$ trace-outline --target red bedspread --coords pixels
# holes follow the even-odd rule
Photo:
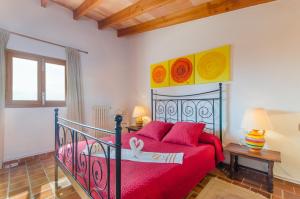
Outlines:
[[[198,147],[193,147],[175,144],[165,143],[159,142],[133,133],[131,134],[124,134],[122,137],[122,148],[129,148],[129,141],[130,137],[134,136],[144,141],[144,146],[143,151],[156,152],[184,152],[184,160],[182,165],[178,164],[145,163],[122,160],[121,173],[121,191],[122,199],[181,199],[185,197],[201,179],[203,179],[208,172],[215,168],[216,161],[222,161],[224,158],[221,145],[216,137],[209,139],[216,139],[216,142],[200,143]],[[105,167],[102,167],[102,180],[100,180],[100,174],[99,172],[95,175],[97,170],[100,171],[98,163],[94,165],[94,175],[99,177],[95,179],[91,176],[91,184],[92,190],[95,188],[95,181],[98,187],[104,187],[107,172]],[[111,159],[111,198],[114,198],[115,186],[115,161]],[[87,188],[88,178],[88,174],[85,173],[84,177],[78,177],[78,179],[83,186]],[[101,198],[98,194],[101,191],[92,191],[93,198]],[[78,153],[79,153],[85,148],[86,144],[81,141]],[[97,160],[102,163],[104,162],[103,158],[97,158],[93,157],[91,162]],[[83,174],[85,170],[84,165],[79,166],[81,171]],[[107,193],[102,192],[102,196],[107,197]],[[68,164],[70,170],[72,165]]]

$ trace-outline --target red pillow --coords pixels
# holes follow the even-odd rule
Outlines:
[[[169,123],[158,121],[152,121],[146,125],[140,130],[137,133],[137,135],[143,135],[143,136],[151,138],[158,141],[161,141],[163,137],[167,134],[174,124],[173,123]]]
[[[182,122],[181,122],[177,122],[172,128],[168,134],[164,137],[163,142],[167,142],[172,143],[185,145],[192,146],[198,146],[199,135],[202,133],[204,128],[205,128],[205,124],[203,123]]]

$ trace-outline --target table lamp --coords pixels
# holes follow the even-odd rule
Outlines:
[[[143,125],[143,118],[141,117],[145,116],[146,112],[144,107],[142,106],[135,106],[133,112],[132,117],[136,119],[136,126],[141,128]]]
[[[244,117],[242,123],[242,128],[248,131],[248,132],[245,137],[246,144],[250,151],[256,153],[260,153],[261,149],[264,147],[265,141],[264,135],[267,130],[271,130],[272,126],[270,120],[266,111],[262,108],[251,108],[253,109],[249,109],[245,112]]]

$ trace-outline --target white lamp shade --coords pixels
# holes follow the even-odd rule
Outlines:
[[[142,106],[135,106],[134,109],[132,116],[134,118],[145,116],[146,112],[144,107]]]
[[[244,117],[242,123],[242,128],[246,130],[270,130],[272,129],[272,125],[267,113],[263,108],[251,108],[253,109],[249,109],[245,112]]]

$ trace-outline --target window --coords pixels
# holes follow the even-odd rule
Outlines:
[[[6,55],[7,67],[6,90],[6,107],[40,107],[61,106],[65,106],[66,90],[66,62],[62,60],[25,53],[11,50],[7,50]]]

